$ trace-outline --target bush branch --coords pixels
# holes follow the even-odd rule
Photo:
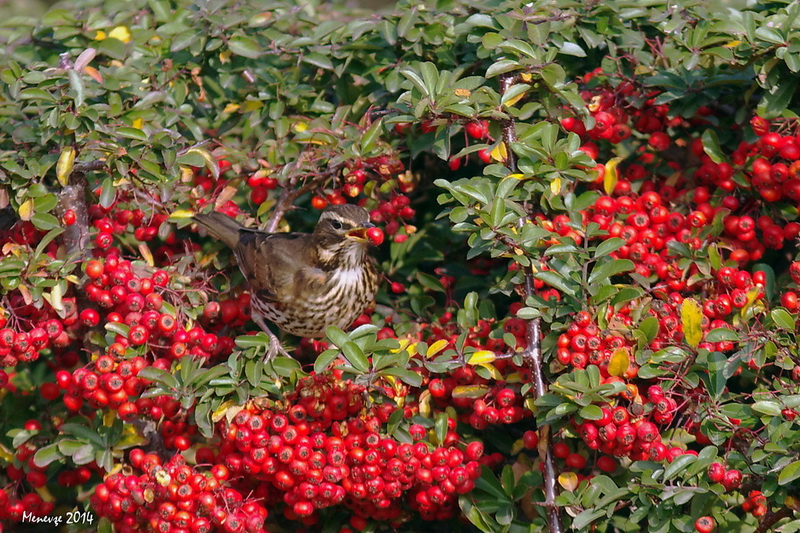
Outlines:
[[[104,168],[106,162],[99,160],[75,163],[68,179],[67,185],[58,192],[58,203],[55,211],[60,218],[70,209],[75,213],[76,219],[75,223],[66,227],[60,238],[66,249],[68,256],[82,260],[88,257],[90,233],[88,210],[86,199],[86,190],[87,184],[84,173]]]
[[[563,529],[558,507],[555,502],[557,495],[556,483],[557,479],[557,473],[554,460],[553,447],[549,426],[543,426],[539,431],[540,442],[538,448],[539,456],[544,466],[544,482],[545,506],[547,510],[547,519],[550,533],[562,533]],[[523,361],[530,370],[532,375],[534,395],[537,399],[547,393],[544,372],[544,365],[541,348],[541,325],[540,318],[526,321],[526,346],[522,353]],[[508,154],[505,164],[513,173],[517,172],[517,162],[511,146],[516,141],[515,124],[512,117],[501,122],[502,135]],[[526,299],[534,295],[534,280],[532,268],[528,265],[524,270],[525,277],[524,290]],[[513,84],[513,75],[502,76],[500,81],[501,95]],[[521,217],[517,224],[521,228],[525,222]]]

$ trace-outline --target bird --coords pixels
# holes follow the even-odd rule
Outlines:
[[[250,288],[252,318],[271,340],[267,356],[270,360],[278,354],[290,357],[266,323],[267,319],[284,331],[297,336],[316,338],[325,336],[327,327],[334,326],[342,330],[351,325],[373,300],[379,284],[378,270],[369,252],[368,229],[374,227],[365,208],[351,204],[331,205],[323,211],[312,233],[287,232],[283,233],[272,233],[245,227],[228,215],[218,212],[194,215],[193,220],[232,250],[237,263]]]

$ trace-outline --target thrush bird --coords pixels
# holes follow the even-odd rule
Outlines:
[[[360,207],[346,204],[328,207],[321,215],[313,233],[270,233],[244,227],[227,215],[217,212],[206,215],[195,215],[194,220],[233,250],[237,263],[251,290],[252,319],[270,336],[270,359],[278,353],[287,354],[265,323],[266,318],[288,333],[306,337],[323,337],[329,325],[343,329],[352,324],[374,298],[378,284],[378,272],[368,250],[367,228],[374,227],[369,221],[368,211]]]

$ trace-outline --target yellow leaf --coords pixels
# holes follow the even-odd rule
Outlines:
[[[144,241],[137,246],[142,257],[147,263],[149,266],[154,267],[154,258],[148,246]]]
[[[232,408],[235,404],[231,399],[222,403],[212,414],[212,421],[215,423],[220,421],[226,414],[228,410]]]
[[[211,173],[215,180],[219,178],[219,165],[217,161],[213,155],[207,150],[202,148],[196,147],[192,147],[187,150],[187,153],[195,153],[201,155],[206,162],[206,166]]]
[[[504,379],[507,383],[522,383],[522,376],[520,372],[513,372],[513,373],[506,375]]]
[[[703,315],[701,306],[697,301],[691,298],[685,298],[681,306],[681,320],[684,334],[687,344],[693,348],[697,346],[702,339],[702,329],[701,325]]]
[[[645,65],[641,64],[640,64],[634,69],[634,74],[639,75],[643,75],[648,73],[651,72],[651,68]]]
[[[54,502],[55,498],[52,494],[47,486],[36,487],[35,490],[40,497],[44,502]]]
[[[429,346],[426,352],[425,357],[429,358],[434,356],[443,350],[447,346],[448,340],[440,339]]]
[[[62,150],[57,163],[56,172],[58,181],[62,186],[66,186],[73,167],[76,153],[74,147],[71,146],[63,148]]]
[[[191,218],[194,214],[194,212],[189,210],[176,210],[170,214],[170,220],[174,219],[178,220],[183,219],[187,219]]]
[[[220,62],[224,64],[229,62],[232,55],[232,53],[230,50],[226,50],[222,52],[219,55]]]
[[[14,458],[14,454],[1,444],[0,445],[0,459],[4,460],[5,462],[9,463],[13,462]]]
[[[431,413],[431,403],[432,397],[428,389],[424,389],[420,395],[418,404],[419,406],[419,415],[426,418],[430,417]]]
[[[490,391],[489,387],[481,385],[466,385],[455,387],[452,392],[452,398],[479,398],[484,396]]]
[[[62,301],[63,295],[62,284],[58,281],[52,288],[50,294],[50,303],[54,310],[56,310],[60,314],[64,311],[63,300]]]
[[[231,113],[236,112],[240,108],[239,104],[232,103],[228,103],[223,110],[223,113]]]
[[[576,472],[562,472],[558,477],[558,481],[562,488],[567,491],[571,492],[575,490],[578,486],[578,478]]]
[[[117,418],[118,414],[115,410],[110,410],[104,414],[103,419],[103,424],[108,427],[112,426]]]
[[[20,205],[18,212],[20,218],[24,221],[29,221],[33,214],[33,208],[34,204],[32,199],[28,199]]]
[[[739,40],[732,40],[722,46],[728,48],[733,48],[739,46],[742,42]]]
[[[125,43],[129,43],[131,40],[131,35],[127,27],[123,26],[116,26],[108,35],[108,37],[117,39]]]
[[[304,122],[298,122],[293,125],[294,132],[301,133],[308,129],[308,124]]]
[[[500,381],[505,379],[500,372],[495,366],[489,363],[484,363],[484,364],[477,365],[489,371],[492,379]]]
[[[190,167],[185,165],[180,167],[181,173],[181,182],[188,183],[194,180],[194,170]]]
[[[418,344],[419,343],[412,343],[407,346],[407,353],[408,351],[410,357],[417,355],[418,351],[417,352]]]
[[[490,154],[492,158],[496,161],[500,162],[504,162],[507,158],[508,154],[507,148],[504,142],[501,141],[496,147],[491,150]]]
[[[621,157],[614,157],[605,164],[605,168],[603,184],[605,193],[609,195],[613,192],[618,180],[618,175],[617,166],[622,159]]]
[[[490,363],[496,360],[496,354],[489,350],[481,350],[475,352],[470,355],[468,360],[468,364],[473,365],[482,365],[486,363]]]
[[[756,286],[748,290],[747,295],[747,303],[741,308],[740,313],[740,317],[745,317],[747,313],[753,305],[757,298],[759,294],[764,288]]]
[[[610,375],[619,377],[624,375],[629,366],[629,355],[627,349],[623,348],[619,348],[611,355],[608,367],[608,371]]]
[[[560,193],[561,187],[561,179],[557,177],[550,182],[550,187],[552,194],[557,195]]]
[[[467,89],[455,89],[454,94],[462,98],[469,98],[472,92]]]
[[[800,511],[800,499],[790,495],[787,495],[786,500],[785,498],[784,504],[791,509],[796,511]]]
[[[520,78],[525,82],[530,82],[532,79],[532,74],[529,72],[524,72],[520,74]]]
[[[503,179],[511,178],[519,180],[525,179],[525,175],[520,173],[514,173],[516,174],[511,174],[507,176],[504,178]]]
[[[104,31],[100,30],[98,30],[94,38],[94,40],[99,40],[97,41],[105,40],[107,37],[106,33]]]
[[[143,127],[143,118],[140,117],[133,120],[132,127],[141,130]]]
[[[506,101],[504,105],[508,108],[512,107],[523,97],[528,93],[524,92]]]
[[[244,103],[244,110],[247,111],[253,111],[261,108],[264,106],[263,102],[255,100],[249,100]]]

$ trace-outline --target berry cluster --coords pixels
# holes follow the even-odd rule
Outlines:
[[[152,531],[162,533],[190,532],[195,533],[208,533],[214,531],[224,531],[230,533],[264,533],[263,526],[268,514],[267,510],[257,498],[226,485],[228,471],[219,465],[206,472],[188,465],[183,457],[179,454],[164,462],[158,455],[146,453],[139,449],[130,451],[130,466],[141,473],[114,473],[109,475],[98,485],[90,499],[93,509],[101,516],[107,517],[119,532]]]
[[[188,355],[205,358],[215,358],[228,356],[234,348],[233,340],[227,336],[218,336],[197,326],[187,331],[179,327],[179,321],[174,315],[163,311],[163,298],[156,288],[165,287],[169,280],[168,274],[161,270],[155,271],[151,277],[143,277],[134,273],[131,262],[111,256],[103,262],[96,260],[88,261],[85,274],[93,281],[84,287],[89,300],[97,305],[99,309],[86,308],[81,311],[80,318],[87,326],[94,327],[100,323],[100,312],[105,313],[104,322],[120,323],[130,327],[127,336],[118,334],[115,341],[125,348],[143,346],[153,354],[175,359]]]
[[[458,448],[459,438],[452,419],[443,442],[437,447],[426,441],[428,430],[415,424],[409,429],[415,443],[403,443],[380,433],[392,410],[387,404],[367,407],[364,387],[348,381],[338,381],[330,375],[315,375],[301,380],[285,401],[270,405],[255,401],[237,413],[230,424],[221,428],[227,440],[221,445],[218,461],[224,463],[233,475],[240,475],[261,481],[277,499],[286,505],[284,515],[311,525],[318,519],[317,510],[341,503],[362,520],[375,519],[399,524],[408,517],[403,501],[425,520],[450,518],[456,510],[457,495],[470,491],[481,470],[482,443],[471,443],[464,452]]]
[[[24,479],[31,488],[36,489],[44,487],[47,482],[46,468],[41,468],[34,463],[33,457],[38,448],[29,442],[17,447],[14,457],[14,462],[5,467],[5,473],[10,484],[0,491],[0,520],[9,519],[15,521],[21,520],[24,513],[29,513],[35,516],[46,516],[52,512],[55,506],[54,501],[43,501],[40,495],[36,492],[31,492],[18,497],[17,493],[21,489],[19,482]],[[41,429],[41,423],[36,420],[28,420],[23,427],[28,431],[36,431]],[[81,474],[82,476],[88,473],[88,469],[84,469]]]

